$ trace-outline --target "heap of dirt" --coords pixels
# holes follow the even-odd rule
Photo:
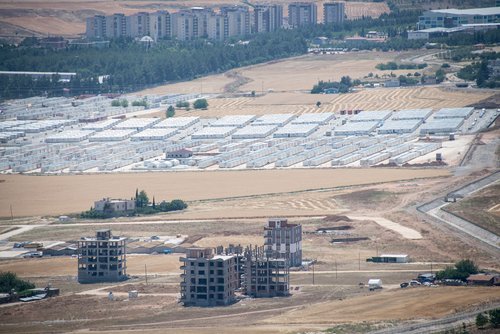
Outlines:
[[[477,109],[483,109],[481,108],[490,109],[496,109],[500,107],[500,93],[498,93],[485,99],[479,101],[475,103],[470,104],[466,107],[473,107]]]
[[[183,244],[193,244],[197,241],[201,240],[204,236],[202,235],[190,235],[192,236],[188,236],[184,241]]]
[[[352,220],[348,217],[344,215],[329,215],[324,218],[323,219],[324,222],[341,222],[339,221],[348,222],[352,222]]]

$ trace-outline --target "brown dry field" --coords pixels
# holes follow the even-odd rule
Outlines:
[[[271,89],[277,92],[287,92],[299,90],[310,90],[318,80],[329,80],[338,81],[343,76],[349,75],[352,79],[365,77],[371,72],[380,76],[389,75],[392,71],[381,71],[375,68],[377,64],[395,60],[404,61],[411,56],[432,53],[428,51],[419,50],[410,52],[351,52],[333,55],[307,55],[239,68],[228,72],[230,74],[237,73],[251,81],[238,89],[243,92],[249,92],[253,90],[259,92]],[[144,94],[157,94],[173,92],[206,93],[224,93],[224,86],[235,80],[226,74],[220,74],[205,77],[190,81],[160,86],[140,92]],[[395,70],[394,74],[406,74],[412,71],[404,70]]]
[[[114,301],[107,300],[106,296],[90,296],[86,295],[64,296],[29,304],[8,306],[0,309],[0,331],[7,333],[28,332],[57,332],[88,331],[103,333],[133,332],[156,333],[174,332],[179,333],[294,333],[307,330],[322,330],[343,323],[354,324],[364,322],[369,324],[384,323],[388,324],[419,319],[435,319],[459,311],[472,309],[485,304],[498,303],[500,296],[497,288],[481,287],[442,287],[438,288],[390,289],[370,293],[363,288],[353,292],[350,288],[331,286],[306,286],[289,298],[245,300],[225,308],[184,308],[176,303],[175,297],[148,295],[143,294],[136,300],[125,301],[119,297]],[[350,298],[345,298],[345,292],[356,294]],[[65,312],[59,313],[62,308]]]
[[[20,33],[25,29],[43,35],[49,34],[74,36],[85,32],[85,18],[93,15],[102,14],[108,15],[119,12],[128,15],[142,11],[150,12],[158,10],[167,10],[173,12],[183,9],[187,9],[194,6],[217,7],[224,5],[233,5],[242,3],[234,0],[218,0],[214,1],[200,0],[172,1],[118,1],[96,0],[91,1],[73,0],[38,0],[20,1],[0,0],[0,23],[3,23],[0,30],[0,35],[13,35],[18,29]],[[377,17],[390,10],[385,3],[357,2],[347,2],[346,13],[349,18],[358,18],[362,16],[370,16]],[[286,4],[293,1],[281,0],[276,0],[271,2],[284,4],[284,16],[287,16]],[[322,22],[322,2],[318,2],[318,19]]]
[[[337,112],[343,109],[377,110],[388,109],[393,110],[419,108],[463,107],[493,96],[495,91],[463,90],[434,86],[419,87],[363,89],[350,94],[314,95],[307,93],[318,80],[338,80],[343,76],[348,75],[352,78],[362,78],[371,72],[380,76],[391,73],[387,71],[379,71],[375,67],[378,63],[396,60],[402,61],[416,54],[424,54],[429,51],[415,51],[410,53],[389,52],[351,53],[336,55],[310,55],[241,68],[223,74],[213,75],[191,81],[160,86],[142,91],[136,94],[162,94],[175,92],[208,93],[219,94],[224,93],[225,87],[236,80],[230,75],[236,72],[250,81],[237,89],[241,92],[255,91],[259,93],[264,89],[265,95],[256,97],[218,98],[209,99],[209,110],[176,110],[176,116],[186,116],[217,117],[233,114],[250,114],[259,115],[273,113],[294,113]],[[164,116],[164,111],[144,115]],[[396,74],[407,74],[407,70],[400,70]],[[322,103],[320,108],[316,107],[317,100]]]
[[[135,188],[144,189],[151,197],[155,196],[156,200],[179,198],[189,201],[196,200],[290,192],[311,189],[327,188],[441,176],[448,176],[448,170],[417,169],[299,169],[293,170],[223,171],[148,173],[44,176],[4,175],[0,177],[4,182],[0,182],[0,216],[9,217],[11,204],[14,216],[52,215],[80,212],[92,206],[94,201],[102,197],[125,198],[134,196]]]

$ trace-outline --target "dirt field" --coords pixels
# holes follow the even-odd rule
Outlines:
[[[208,1],[204,0],[170,1],[166,2],[158,1],[117,1],[95,0],[91,1],[73,0],[42,0],[20,1],[15,2],[7,0],[0,0],[0,22],[4,24],[0,31],[0,35],[12,35],[30,32],[42,35],[59,35],[74,36],[85,32],[85,18],[95,15],[102,14],[108,15],[119,12],[128,15],[141,11],[152,12],[158,10],[167,10],[173,12],[195,6],[216,7],[227,5],[242,4],[234,0],[224,0]],[[346,6],[346,13],[348,18],[358,18],[362,16],[370,16],[377,17],[390,10],[385,3],[368,3],[348,2]],[[287,4],[293,1],[278,0],[272,2],[284,4],[284,16],[287,16]],[[318,2],[318,19],[322,22],[322,3]]]
[[[393,169],[389,170],[375,169],[325,169],[307,170],[263,170],[255,171],[203,172],[145,173],[97,175],[44,176],[4,175],[0,178],[6,181],[1,183],[0,204],[0,216],[10,216],[10,204],[15,216],[50,215],[78,212],[88,209],[98,199],[102,197],[126,198],[134,196],[135,188],[143,189],[151,196],[155,196],[156,200],[179,198],[187,201],[275,193],[290,192],[311,189],[327,188],[428,177],[447,176],[449,171],[443,170]]]
[[[281,61],[274,61],[265,64],[249,66],[230,71],[229,73],[236,72],[251,82],[239,87],[240,92],[249,92],[253,90],[257,92],[272,90],[276,92],[293,92],[299,90],[310,90],[318,80],[329,80],[338,81],[343,76],[349,75],[352,79],[365,77],[371,72],[380,76],[389,75],[391,71],[381,71],[375,68],[377,64],[400,59],[405,59],[416,54],[426,54],[430,51],[394,52],[366,52],[362,51],[333,55],[307,55],[288,59]],[[188,82],[161,86],[148,90],[143,91],[144,94],[155,93],[179,92],[206,93],[222,93],[224,86],[233,81],[234,77],[226,75],[215,75],[206,77]],[[396,70],[394,74],[407,74],[409,70]]]
[[[226,308],[203,308],[187,309],[175,303],[175,297],[141,295],[138,299],[127,301],[122,297],[117,297],[115,301],[110,301],[104,296],[64,296],[35,303],[7,307],[0,310],[1,330],[5,332],[39,332],[48,330],[57,332],[64,328],[64,332],[87,328],[104,333],[133,332],[156,333],[165,332],[167,327],[176,333],[232,333],[236,331],[246,333],[288,333],[313,329],[322,330],[340,323],[381,322],[410,321],[416,319],[433,319],[462,310],[493,302],[498,302],[499,296],[491,293],[493,288],[470,288],[464,287],[400,289],[374,292],[370,293],[364,289],[353,291],[346,287],[320,286],[314,287],[304,287],[289,298],[275,299],[245,300]],[[345,293],[355,293],[354,297],[345,299]],[[64,315],[57,311],[65,308]],[[234,323],[237,318],[238,328]],[[81,305],[88,306],[82,309]]]

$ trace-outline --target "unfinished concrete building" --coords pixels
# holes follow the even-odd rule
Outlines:
[[[302,263],[302,226],[299,224],[289,224],[286,218],[270,218],[266,227],[264,227],[264,239],[265,253],[268,258],[284,258],[289,260],[290,267],[299,267]]]
[[[247,247],[244,254],[245,258],[244,272],[242,279],[243,293],[249,296],[258,298],[263,297],[289,296],[289,264],[287,259],[283,258],[269,258],[263,246],[255,246],[254,248]]]
[[[215,254],[213,248],[187,248],[185,257],[181,257],[180,261],[184,264],[180,267],[183,272],[181,275],[181,302],[186,306],[217,306],[228,305],[235,302],[235,291],[239,285],[236,267],[237,263],[236,256],[230,255]]]
[[[96,231],[96,237],[83,237],[78,242],[78,282],[83,283],[110,282],[121,281],[127,279],[126,268],[126,238],[112,235],[110,229],[105,229]]]

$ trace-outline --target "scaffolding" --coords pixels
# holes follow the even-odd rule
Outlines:
[[[263,246],[250,246],[245,249],[244,254],[245,262],[243,267],[244,271],[242,278],[243,293],[249,296],[257,298],[266,297],[289,296],[289,264],[287,259],[281,258],[271,258],[267,257]]]

